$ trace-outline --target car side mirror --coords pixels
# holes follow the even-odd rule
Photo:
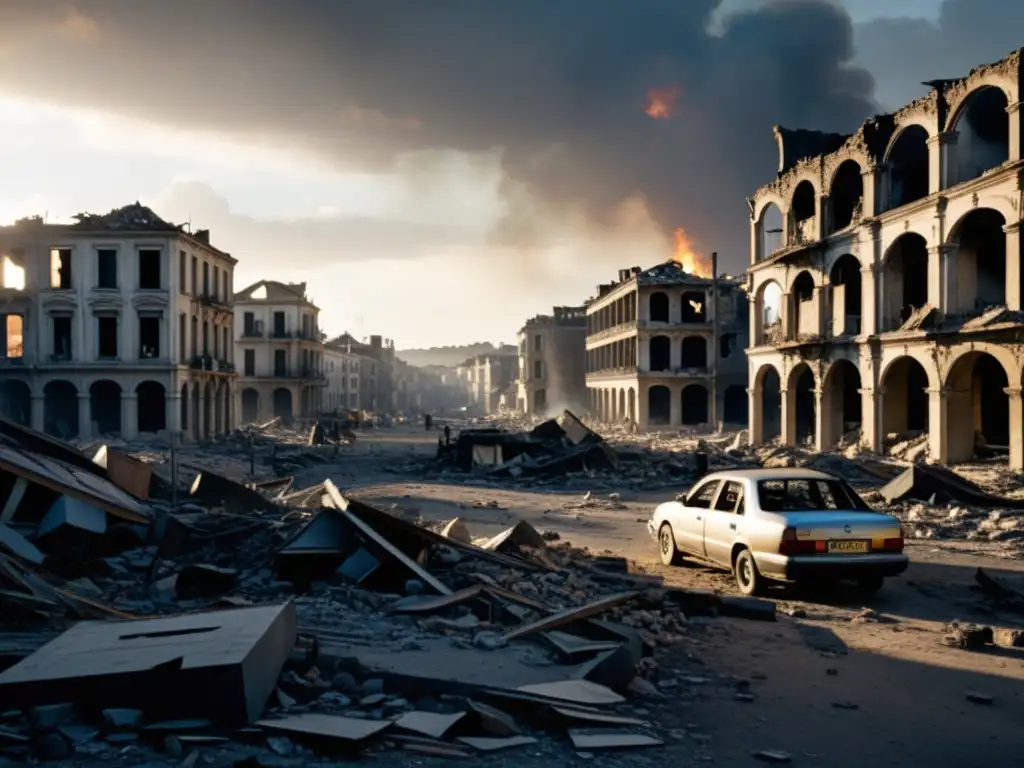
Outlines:
[[[675,501],[685,505],[687,498],[687,493],[678,493],[675,497]]]

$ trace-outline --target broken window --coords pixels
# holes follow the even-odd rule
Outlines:
[[[286,350],[274,350],[274,375],[277,377],[283,377],[287,375],[287,365]]]
[[[698,368],[703,369],[707,367],[707,342],[703,337],[697,336],[691,336],[683,339],[681,346],[681,367],[686,368]]]
[[[255,328],[255,317],[253,312],[245,312],[243,318],[243,335],[249,337],[256,335]]]
[[[888,209],[893,209],[926,197],[929,193],[929,153],[927,144],[929,136],[926,130],[918,125],[909,125],[901,131],[892,146],[888,156]]]
[[[1010,119],[1007,113],[1008,101],[1001,88],[988,86],[979,89],[968,97],[954,125],[957,140],[951,148],[949,159],[951,185],[977,178],[989,170],[999,166],[1008,160],[1010,143]]]
[[[71,359],[72,353],[72,320],[71,316],[65,315],[57,315],[52,318],[53,330],[53,359],[59,361],[67,361]]]
[[[23,357],[24,329],[24,321],[22,315],[12,314],[0,315],[0,329],[4,334],[4,344],[0,346],[0,352],[4,352],[7,359],[19,359]]]
[[[737,346],[737,334],[733,333],[725,333],[720,338],[720,357],[724,359],[729,357],[735,350]]]
[[[138,251],[139,271],[139,288],[145,290],[161,290],[161,251],[152,249],[142,249]]]
[[[649,346],[649,370],[654,371],[665,371],[670,370],[671,364],[671,343],[669,337],[665,336],[656,336],[650,339]]]
[[[98,336],[98,357],[105,359],[116,359],[118,355],[118,317],[111,315],[102,315],[97,318]]]
[[[648,394],[648,420],[653,425],[666,425],[670,424],[671,418],[671,393],[668,387],[660,385],[649,387]]]
[[[816,194],[814,187],[810,182],[805,180],[799,183],[795,189],[791,205],[792,225],[792,235],[797,244],[811,243],[817,239],[815,228]]]
[[[830,273],[831,291],[831,336],[857,335],[860,331],[861,305],[862,300],[861,287],[861,269],[859,261],[852,254],[845,254],[837,260]]]
[[[160,317],[157,315],[139,315],[139,349],[140,358],[145,359],[155,359],[160,357]]]
[[[863,212],[863,180],[861,168],[855,160],[846,160],[839,167],[833,179],[828,200],[831,214],[831,231],[836,232],[844,229],[859,220]]]
[[[251,377],[255,376],[255,350],[251,349],[246,349],[244,352],[244,375]]]
[[[542,350],[542,336],[538,334],[534,338],[534,350],[538,352]]]
[[[683,292],[681,303],[682,314],[681,315],[681,322],[686,323],[702,323],[707,322],[706,303],[706,297],[703,292],[693,291]]]
[[[63,290],[68,290],[72,289],[72,281],[71,264],[72,250],[69,248],[61,248],[57,249],[51,249],[51,272],[50,287],[54,289]]]
[[[117,289],[117,251],[114,249],[98,249],[97,254],[98,269],[97,284],[98,288],[111,289]]]
[[[709,417],[709,392],[704,386],[697,384],[692,384],[683,388],[681,395],[681,410],[682,424],[686,426],[693,426],[707,424]]]
[[[285,326],[285,313],[280,311],[275,311],[273,315],[273,335],[278,338],[282,338],[286,335]]]
[[[534,361],[534,378],[539,379],[543,377],[543,361],[537,360],[539,361]]]
[[[781,249],[784,244],[783,236],[784,232],[784,218],[781,210],[777,205],[770,203],[763,208],[758,226],[757,251],[755,260],[759,261],[769,257],[775,252]]]
[[[2,261],[2,271],[0,271],[0,287],[16,290],[25,290],[25,270],[9,258],[5,256]]]
[[[650,317],[650,322],[669,322],[669,300],[667,295],[662,292],[655,292],[650,295],[649,301]]]
[[[534,394],[534,409],[538,411],[542,411],[547,408],[546,397],[546,390],[542,389],[537,389]]]

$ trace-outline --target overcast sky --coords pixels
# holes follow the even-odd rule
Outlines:
[[[1024,4],[1018,0],[845,0],[840,6],[820,0],[431,0],[179,0],[164,3],[127,0],[3,0],[0,17],[0,223],[39,212],[55,222],[140,200],[166,219],[212,230],[213,242],[237,257],[236,288],[263,278],[307,282],[327,332],[380,333],[404,347],[510,340],[525,318],[559,304],[580,303],[622,266],[655,264],[671,255],[671,230],[682,225],[702,252],[719,251],[723,269],[741,272],[748,257],[747,195],[772,177],[776,161],[772,124],[849,131],[870,114],[894,108],[922,93],[921,80],[959,76],[1024,44]],[[652,92],[666,101],[658,117],[647,115]]]

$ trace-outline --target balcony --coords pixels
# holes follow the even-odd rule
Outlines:
[[[196,297],[201,305],[226,311],[233,311],[233,304],[228,300],[222,298],[214,294],[202,293]]]
[[[253,339],[258,338],[262,338],[265,336],[264,332],[262,328],[250,328],[242,330],[241,338],[245,339],[249,338]]]
[[[199,355],[192,358],[189,364],[190,369],[205,371],[223,373],[232,373],[236,370],[234,364],[224,360],[215,358],[210,355]]]

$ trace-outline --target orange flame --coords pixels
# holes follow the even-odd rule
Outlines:
[[[648,104],[644,112],[653,119],[669,119],[674,113],[677,100],[680,94],[680,89],[676,86],[668,86],[670,87],[652,88],[647,91]]]
[[[684,271],[697,277],[708,278],[712,277],[712,266],[710,261],[695,251],[692,243],[683,228],[675,228],[673,235],[674,249],[673,259],[680,264]]]

